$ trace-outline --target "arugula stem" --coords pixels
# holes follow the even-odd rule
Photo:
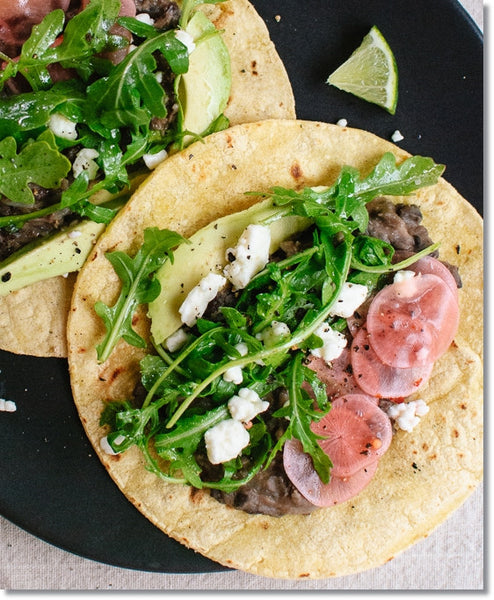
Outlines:
[[[159,467],[155,458],[151,456],[149,449],[149,439],[144,443],[138,445],[143,453],[146,460],[146,469],[152,473],[158,476],[165,481],[169,483],[187,484],[187,479],[181,478],[172,477],[165,475],[163,471]]]
[[[380,273],[384,274],[394,272],[405,268],[415,263],[421,258],[430,254],[440,247],[440,243],[434,243],[413,255],[397,263],[387,266],[368,266],[360,262],[353,257],[351,267],[363,272],[380,274]]]
[[[147,394],[142,406],[143,409],[150,403],[157,390],[161,384],[168,376],[172,372],[176,369],[181,362],[209,336],[209,334],[227,331],[225,328],[216,328],[207,332],[193,342],[172,362],[166,361],[170,364],[155,382]]]

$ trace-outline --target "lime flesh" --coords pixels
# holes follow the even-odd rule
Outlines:
[[[395,114],[398,97],[398,72],[395,58],[387,42],[377,27],[373,26],[369,32],[363,39],[361,44],[344,63],[329,76],[327,82],[335,87],[372,103],[376,104],[385,109],[390,113]]]

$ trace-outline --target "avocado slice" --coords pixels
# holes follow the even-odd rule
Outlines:
[[[188,239],[189,243],[183,243],[175,250],[173,262],[167,261],[159,270],[156,275],[161,285],[160,295],[148,306],[148,314],[151,319],[151,333],[156,343],[160,343],[182,326],[179,312],[179,308],[189,292],[200,280],[210,272],[221,274],[227,261],[225,255],[228,248],[235,246],[244,229],[250,224],[269,224],[271,231],[271,241],[270,254],[280,247],[281,242],[288,239],[298,232],[307,228],[310,222],[307,218],[295,216],[282,216],[285,209],[273,205],[272,200],[267,199],[243,211],[231,214],[214,221],[197,232]]]
[[[54,235],[48,240],[40,239],[22,248],[0,264],[0,296],[6,295],[21,288],[41,280],[64,274],[80,269],[97,239],[104,229],[106,225],[87,220],[83,220]]]
[[[177,78],[177,94],[181,105],[180,124],[182,131],[190,131],[196,134],[200,135],[207,131],[211,123],[222,114],[227,104],[231,89],[231,69],[229,53],[220,33],[203,12],[196,11],[186,26],[185,31],[192,37],[196,46],[189,56],[189,69],[186,73]]]

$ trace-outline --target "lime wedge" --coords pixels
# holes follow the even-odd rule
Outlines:
[[[327,83],[372,103],[376,104],[385,109],[391,114],[395,114],[398,96],[398,72],[395,57],[387,42],[377,27],[373,26],[369,32],[363,39],[361,44],[344,63],[329,76]]]

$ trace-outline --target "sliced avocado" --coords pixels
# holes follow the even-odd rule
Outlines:
[[[45,279],[75,271],[80,269],[97,239],[104,229],[105,225],[86,220],[77,223],[45,240],[39,240],[23,248],[0,264],[0,296],[4,296],[11,292]]]
[[[230,95],[231,85],[231,69],[229,53],[221,35],[204,13],[197,11],[190,20],[186,27],[186,32],[191,35],[196,45],[195,49],[189,55],[189,70],[178,79],[178,95],[182,109],[181,120],[181,129],[198,134],[203,134],[214,120],[224,111]]]
[[[17,290],[42,280],[76,271],[80,269],[97,239],[104,230],[106,225],[87,220],[82,220],[48,237],[40,238],[26,245],[0,263],[0,297]],[[106,190],[100,190],[91,196],[91,202],[98,205],[104,204],[110,208],[117,209],[121,208],[149,173],[137,172],[130,181],[130,186],[113,195]]]
[[[281,242],[308,227],[309,220],[301,217],[291,216],[270,220],[283,213],[281,208],[273,206],[272,200],[268,199],[253,206],[246,210],[226,216],[214,221],[191,236],[188,243],[181,244],[174,253],[173,263],[167,261],[156,274],[161,286],[161,292],[157,299],[150,303],[148,313],[151,320],[151,332],[156,343],[161,343],[182,325],[179,313],[179,308],[189,292],[208,272],[221,273],[226,263],[226,252],[228,248],[235,246],[244,229],[250,224],[258,224],[269,223],[271,231],[271,254],[279,247]]]

